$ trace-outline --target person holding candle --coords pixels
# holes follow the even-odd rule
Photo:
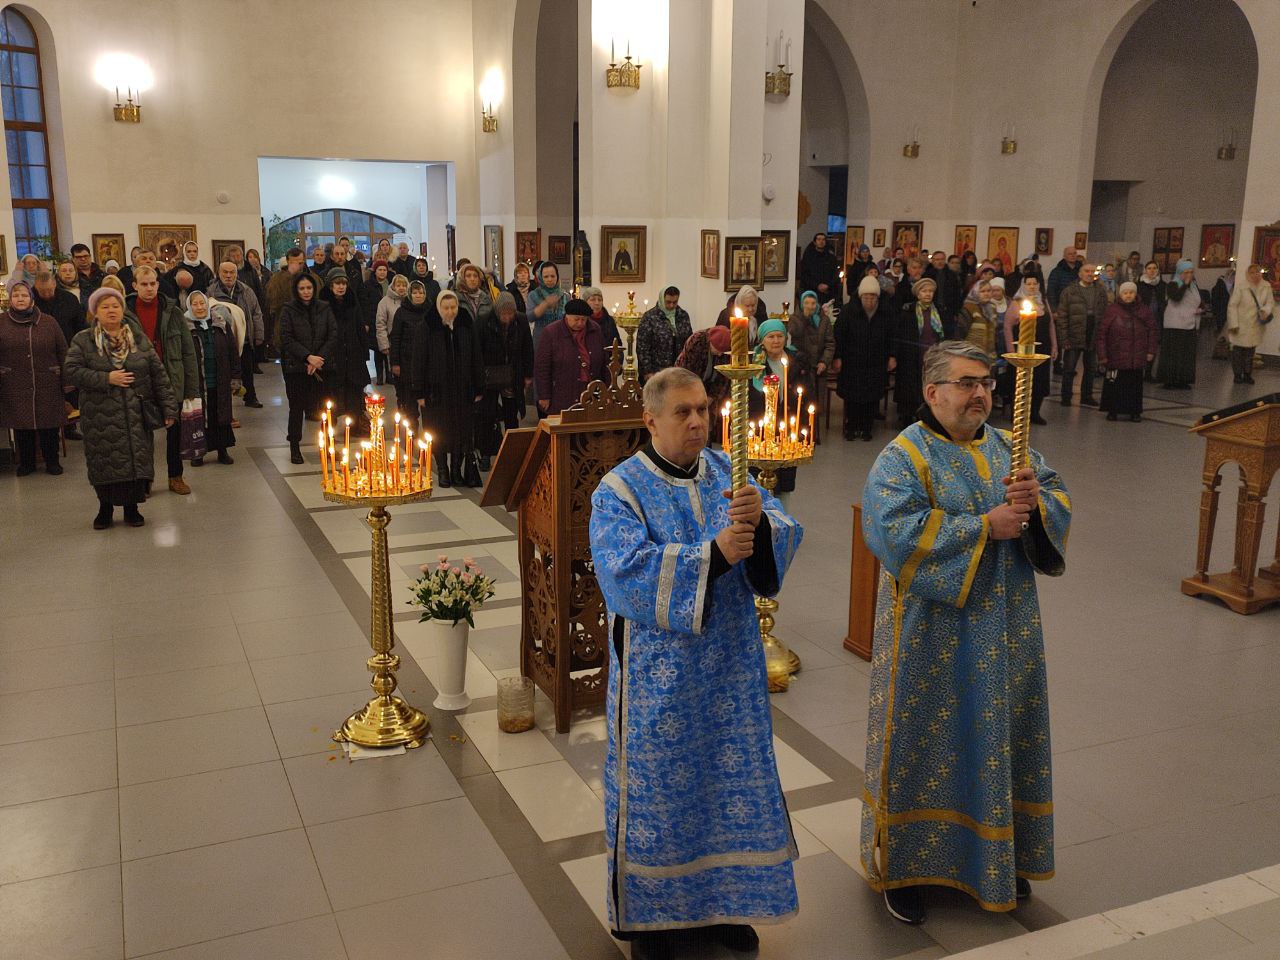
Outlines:
[[[789,344],[785,325],[780,319],[770,319],[758,327],[759,343],[752,362],[764,365],[765,370],[750,381],[749,405],[752,419],[759,419],[766,411],[766,393],[764,377],[770,374],[779,377],[779,388],[781,395],[778,401],[776,415],[781,420],[787,420],[784,386],[788,368],[794,366],[795,352]],[[795,487],[796,468],[788,467],[777,471],[778,483],[775,491],[782,493],[794,491]],[[790,427],[788,422],[783,428],[789,432]],[[780,433],[780,438],[785,440],[785,435]]]
[[[319,298],[316,282],[310,273],[300,272],[293,279],[293,297],[280,312],[281,360],[288,404],[287,439],[290,445],[291,462],[297,464],[305,462],[300,448],[304,415],[314,416],[320,400],[319,393],[324,382],[325,368],[331,357],[335,338],[334,317],[329,305]]]
[[[1014,464],[1011,434],[987,426],[993,382],[989,354],[972,344],[948,340],[931,349],[924,360],[925,412],[880,453],[862,491],[862,533],[882,567],[875,619],[860,845],[866,878],[896,920],[915,925],[926,921],[928,887],[941,884],[965,892],[986,910],[1009,911],[1031,894],[1031,881],[1051,878],[1054,864],[1050,721],[1042,620],[1035,575],[1062,575],[1073,506],[1061,477],[1033,449],[1026,468]]]
[[[435,309],[427,315],[422,341],[423,349],[414,353],[413,363],[418,368],[413,377],[425,406],[423,422],[433,435],[436,447],[436,462],[441,486],[465,485],[476,488],[482,484],[474,457],[474,413],[483,396],[485,377],[483,357],[475,324],[469,311],[460,309],[458,295],[451,291],[442,291],[437,298]]]
[[[1035,350],[1046,353],[1055,361],[1058,356],[1057,333],[1052,311],[1041,292],[1038,278],[1032,273],[1025,273],[1010,306],[1005,315],[1005,337],[1011,351],[1017,348],[1024,310],[1028,311],[1028,317],[1034,317],[1034,342],[1039,345]],[[1046,362],[1034,368],[1031,404],[1031,423],[1044,426],[1047,422],[1041,415],[1041,405],[1051,390],[1051,373],[1050,364]]]
[[[632,941],[632,958],[673,956],[672,930],[697,928],[708,938],[739,952],[757,949],[759,938],[749,923],[779,923],[796,913],[798,902],[791,861],[798,856],[777,771],[765,667],[753,596],[776,596],[805,532],[776,499],[753,483],[733,491],[730,457],[707,447],[709,402],[697,373],[674,366],[655,374],[644,387],[644,420],[652,440],[608,473],[594,490],[590,523],[591,556],[609,617],[608,751],[604,769],[608,920],[615,938]]]

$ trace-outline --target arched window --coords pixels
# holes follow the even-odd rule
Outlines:
[[[42,78],[37,38],[30,22],[13,7],[6,7],[0,14],[0,85],[14,220],[17,258],[31,252],[47,256],[58,249],[58,242]]]
[[[325,209],[303,213],[287,219],[272,227],[272,232],[279,231],[291,235],[293,241],[309,255],[313,247],[336,242],[340,236],[350,237],[353,248],[370,254],[382,238],[392,242],[395,235],[406,233],[403,226],[368,212],[346,209]]]

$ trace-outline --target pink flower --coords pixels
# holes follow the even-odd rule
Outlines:
[[[464,567],[471,568],[476,566],[474,559],[469,557],[464,557]]]
[[[448,555],[444,553],[440,553],[438,556],[438,561],[442,564],[447,564],[448,560]]]
[[[451,568],[450,573],[456,576],[461,574],[463,572],[456,566]]]
[[[430,572],[430,568],[428,564],[424,564],[420,566],[420,572],[425,574]]]
[[[473,577],[471,573],[464,573],[462,576],[462,582],[465,584],[469,584],[473,581]]]
[[[447,559],[443,558],[439,561],[438,570],[441,571],[447,571],[449,566]]]

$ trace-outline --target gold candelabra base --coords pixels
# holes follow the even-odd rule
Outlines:
[[[387,506],[425,501],[432,496],[432,488],[384,497],[355,497],[329,490],[323,491],[326,501],[351,505],[368,505],[370,510],[366,520],[372,534],[371,579],[371,621],[370,644],[374,654],[365,663],[373,676],[370,684],[375,695],[360,709],[351,714],[332,735],[333,740],[374,748],[402,746],[413,748],[420,746],[427,736],[430,722],[425,714],[395,694],[400,657],[392,652],[394,645],[392,626],[388,545],[386,529],[390,522]]]
[[[780,606],[777,600],[756,596],[755,603],[761,639],[764,648],[770,693],[785,692],[788,688],[792,675],[800,671],[802,666],[801,659],[772,633],[776,620],[775,615]],[[749,464],[759,470],[758,479],[761,487],[772,494],[777,486],[777,471],[811,462],[811,454],[777,460],[752,458]]]

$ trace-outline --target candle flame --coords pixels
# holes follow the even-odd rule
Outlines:
[[[345,417],[345,422],[346,426],[351,426],[353,422],[352,418],[349,416]]]
[[[740,308],[735,307],[734,312],[734,316],[739,319],[741,319],[743,315]]]
[[[808,413],[812,414],[816,413],[816,406],[811,403],[808,407]]]
[[[1024,298],[1024,299],[1021,303],[1021,313],[1026,314],[1034,313],[1034,306],[1029,299]]]

